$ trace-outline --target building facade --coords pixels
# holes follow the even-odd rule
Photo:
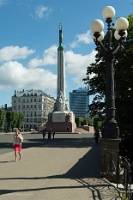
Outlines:
[[[70,111],[71,109],[74,113],[76,118],[77,117],[86,117],[88,116],[88,112],[86,111],[88,111],[89,101],[89,96],[87,94],[88,90],[85,86],[85,88],[80,88],[69,93],[69,97]]]
[[[55,99],[52,97],[51,97],[45,93],[41,90],[35,90],[33,89],[31,90],[15,91],[13,96],[12,97],[12,111],[24,113],[24,129],[29,130],[34,129],[38,130],[39,126],[44,126],[46,123],[48,119],[48,114],[53,111],[54,107]]]

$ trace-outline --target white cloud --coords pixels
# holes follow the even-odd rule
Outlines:
[[[83,83],[82,80],[86,75],[86,71],[88,66],[93,62],[94,62],[96,51],[93,51],[89,54],[88,55],[76,54],[71,50],[65,52],[65,60],[66,74],[70,74],[73,76],[73,80],[74,82],[79,84]],[[57,67],[57,47],[55,44],[48,49],[45,50],[42,59],[35,58],[30,61],[28,65],[30,69],[31,68],[36,68],[42,66],[56,65]]]
[[[56,96],[57,79],[57,75],[53,74],[52,69],[54,68],[48,68],[51,70],[46,70],[38,67],[45,66],[50,67],[50,65],[53,65],[57,67],[57,47],[56,45],[52,45],[52,46],[44,51],[42,58],[35,58],[31,60],[28,64],[29,68],[24,67],[24,65],[16,61],[12,60],[17,59],[25,58],[29,55],[35,52],[33,51],[35,50],[31,50],[26,47],[21,48],[17,47],[6,47],[0,50],[0,61],[6,61],[0,68],[0,90],[19,89],[30,89],[32,88],[37,89],[41,89],[49,94],[53,96]],[[71,74],[72,80],[72,81],[78,85],[83,85],[83,83],[82,79],[85,78],[86,74],[86,70],[89,65],[93,62],[94,62],[96,52],[94,51],[87,55],[78,54],[74,53],[71,49],[71,51],[67,51],[65,52],[65,56],[66,76]]]
[[[0,50],[0,61],[7,61],[19,59],[24,59],[28,56],[34,53],[35,51],[36,50],[28,49],[28,47],[24,47],[20,48],[19,46],[8,46],[6,47],[5,47],[1,49]]]
[[[91,31],[89,29],[87,32],[82,34],[79,34],[75,37],[77,38],[74,42],[70,44],[70,47],[73,48],[78,47],[80,43],[90,44],[92,41]]]
[[[7,4],[7,0],[0,0],[0,6],[5,5]]]
[[[76,54],[75,55],[73,51],[68,51],[68,53],[67,51],[65,55],[66,65],[66,73],[71,74],[72,74],[74,78],[73,79],[74,82],[78,84],[83,84],[82,79],[85,78],[86,74],[87,67],[93,62],[94,62],[95,57],[96,53],[96,51],[92,51],[91,53],[87,55]]]
[[[42,6],[38,6],[37,5],[36,10],[35,12],[38,18],[44,18],[44,17],[48,18],[50,13],[52,12],[52,9],[46,6],[40,5]]]
[[[12,89],[18,89],[23,88],[30,89],[32,88],[37,89],[41,89],[48,93],[49,94],[54,95],[56,92],[56,86],[57,76],[55,75],[51,72],[47,70],[41,69],[32,69],[26,68],[21,64],[17,62],[9,61],[0,67],[0,88],[1,90]]]
[[[57,63],[57,47],[56,45],[52,45],[51,47],[45,50],[43,54],[43,58],[41,59],[35,58],[31,60],[30,61],[28,64],[29,67],[32,68],[38,67],[41,66],[52,65],[56,65]]]

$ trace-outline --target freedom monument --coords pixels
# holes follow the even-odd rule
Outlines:
[[[59,46],[57,50],[57,68],[58,66],[57,74],[57,97],[56,101],[54,105],[54,109],[52,113],[50,113],[48,117],[48,121],[46,125],[46,129],[48,130],[51,128],[56,132],[67,132],[65,131],[69,130],[69,132],[74,132],[75,128],[76,128],[75,117],[74,113],[69,109],[68,100],[66,100],[65,87],[65,74],[64,59],[64,55],[63,40],[63,36],[62,25],[60,22],[59,27]]]

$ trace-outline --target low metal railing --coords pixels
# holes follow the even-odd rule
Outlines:
[[[128,160],[128,159],[118,154],[117,154],[109,149],[105,148],[105,150],[104,159],[106,163],[105,164],[106,168],[104,170],[104,174],[106,175],[107,179],[111,179],[111,180],[115,181],[117,189],[120,191],[119,189],[119,185],[122,184],[123,186],[123,191],[125,191],[126,196],[128,199],[129,200],[133,200],[133,199],[131,191],[131,165]]]

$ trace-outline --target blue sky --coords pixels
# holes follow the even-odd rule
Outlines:
[[[82,80],[86,75],[86,68],[94,61],[95,51],[95,46],[92,40],[90,25],[93,20],[98,18],[104,21],[102,14],[103,8],[110,5],[114,7],[116,11],[116,17],[128,17],[128,15],[133,13],[133,0],[95,0],[91,1],[87,0],[12,0],[0,0],[0,106],[6,104],[11,105],[11,97],[14,93],[14,90],[19,91],[23,89],[40,89],[56,98],[57,66],[58,29],[58,26],[61,21],[63,28],[63,39],[65,58],[66,80],[66,90],[67,96],[74,89],[85,86]]]

